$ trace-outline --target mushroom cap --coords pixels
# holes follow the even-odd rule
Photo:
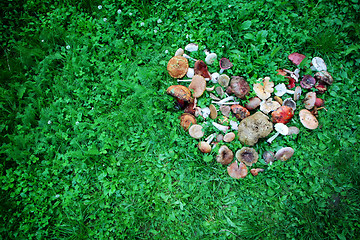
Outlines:
[[[269,121],[269,117],[264,114],[260,112],[256,112],[256,113],[242,120],[238,126],[238,136],[241,143],[244,144],[252,146],[256,144],[259,138],[263,138],[269,135],[273,129],[273,124]]]
[[[222,105],[221,107],[220,105],[220,110],[223,115],[227,117],[231,116],[230,115],[231,107],[226,105]]]
[[[212,119],[216,119],[217,117],[217,111],[216,107],[212,104],[209,106],[210,112],[210,118]]]
[[[300,121],[303,125],[305,127],[309,129],[316,129],[318,126],[318,121],[314,115],[308,110],[304,109],[302,109],[299,113]]]
[[[204,77],[204,78],[208,78],[211,79],[211,76],[208,70],[208,68],[204,61],[200,60],[197,60],[194,65],[194,71],[195,75],[200,75]]]
[[[197,51],[198,51],[198,44],[193,43],[189,43],[189,44],[185,46],[185,50],[190,52]]]
[[[195,75],[194,70],[194,69],[189,67],[187,71],[186,76],[189,78],[191,78]]]
[[[296,104],[294,100],[291,99],[293,98],[288,98],[284,100],[282,105],[285,106],[291,107],[295,112],[296,109]]]
[[[302,91],[300,86],[298,86],[295,88],[294,97],[293,95],[294,101],[295,101],[299,100],[301,95]]]
[[[255,149],[248,147],[243,147],[243,148],[237,151],[236,153],[236,157],[238,161],[242,162],[246,165],[248,166],[252,166],[252,164],[256,163],[258,159],[258,154]]]
[[[213,84],[214,82],[214,84],[218,82],[219,76],[220,76],[219,73],[216,72],[211,74],[211,80]]]
[[[181,78],[185,76],[189,67],[188,61],[185,57],[181,56],[173,56],[169,61],[167,67],[168,73],[174,78]]]
[[[277,102],[272,100],[272,98],[268,98],[270,99],[264,100],[260,103],[260,109],[263,113],[268,114],[273,111],[274,111],[280,107],[282,106]]]
[[[178,99],[183,101],[192,102],[193,100],[191,96],[191,91],[186,87],[182,85],[173,85],[167,88],[166,93]]]
[[[227,146],[223,145],[224,146],[221,146],[216,157],[216,161],[222,164],[223,165],[227,165],[231,163],[233,159],[234,155],[233,153]]]
[[[206,153],[210,153],[212,148],[211,147],[209,144],[209,143],[202,141],[200,143],[199,141],[198,147],[201,152]]]
[[[320,81],[315,85],[315,87],[318,91],[316,92],[320,94],[326,93],[325,92],[327,89],[326,84]]]
[[[186,131],[187,131],[190,126],[196,124],[197,122],[195,118],[192,114],[187,113],[183,113],[179,118],[180,118],[180,124],[182,128]]]
[[[314,92],[308,92],[305,96],[304,102],[306,110],[307,109],[312,109],[314,107],[316,100],[316,93]]]
[[[196,139],[199,139],[203,137],[204,136],[203,127],[201,125],[196,124],[192,125],[189,129],[189,132],[190,136]]]
[[[324,60],[322,58],[318,57],[314,57],[312,60],[312,68],[315,69],[315,70],[320,72],[321,71],[327,71],[327,67]]]
[[[184,54],[184,49],[180,48],[178,49],[177,50],[174,55],[175,56],[180,56]]]
[[[281,105],[283,105],[283,100],[278,96],[274,96],[274,100],[280,104]]]
[[[260,168],[254,168],[250,170],[250,172],[253,176],[257,176],[259,172],[264,172],[264,169]]]
[[[207,55],[205,59],[205,62],[210,65],[211,65],[216,61],[217,57],[216,53],[211,53]]]
[[[260,106],[261,100],[261,99],[257,97],[253,97],[251,98],[250,98],[248,102],[244,105],[245,108],[249,110],[253,110]]]
[[[237,76],[232,76],[230,83],[230,87],[231,93],[235,94],[235,96],[241,99],[243,99],[248,95],[250,91],[250,87],[248,83],[243,77]]]
[[[289,122],[292,118],[294,115],[294,111],[291,107],[285,106],[281,106],[276,110],[271,113],[273,123],[281,123],[285,124]]]
[[[219,86],[215,88],[216,93],[220,96],[221,99],[225,93],[222,87]]]
[[[263,100],[265,100],[269,98],[274,90],[274,83],[270,81],[270,78],[268,77],[263,78],[265,79],[258,79],[259,83],[257,83],[253,84],[253,89],[258,97]]]
[[[320,98],[316,98],[315,105],[317,107],[322,107],[324,105],[325,101],[324,100]]]
[[[191,90],[193,90],[193,97],[196,98],[200,97],[204,92],[206,88],[206,81],[204,77],[200,75],[194,75],[190,84],[188,88]]]
[[[276,123],[274,126],[275,130],[281,134],[284,135],[288,135],[289,129],[285,124],[281,123]]]
[[[239,165],[237,161],[236,161],[227,167],[227,170],[230,177],[237,179],[244,178],[247,176],[248,172],[247,168],[245,164],[241,162]]]
[[[276,152],[275,157],[278,160],[285,161],[292,157],[294,153],[294,149],[290,147],[286,147],[282,148]]]
[[[316,82],[315,78],[310,75],[304,75],[301,81],[300,82],[301,87],[305,89],[310,89],[314,86]]]
[[[230,68],[234,65],[230,62],[230,60],[226,58],[221,58],[219,62],[219,64],[220,68],[225,70]]]
[[[289,129],[288,135],[297,134],[298,134],[300,130],[298,130],[300,129],[295,126],[291,126],[287,128]]]
[[[334,80],[330,73],[326,71],[320,71],[322,72],[318,72],[313,76],[319,81],[320,81],[324,82],[329,85],[333,85],[332,84]]]
[[[241,120],[249,116],[250,116],[250,112],[244,107],[238,104],[235,104],[231,106],[231,109],[235,116],[238,120]]]
[[[302,54],[295,52],[291,54],[288,57],[288,59],[294,63],[294,64],[298,66],[302,62],[303,58],[304,60],[306,56]]]
[[[230,81],[230,77],[228,75],[224,74],[223,74],[219,76],[218,81],[218,82],[221,86],[226,87],[228,86]]]
[[[265,151],[263,154],[263,156],[262,156],[266,164],[268,164],[272,162],[274,162],[275,158],[275,154],[273,152],[269,151]]]
[[[226,136],[223,137],[223,141],[226,142],[230,142],[234,140],[235,138],[235,133],[231,132],[228,133],[224,135]]]
[[[283,83],[279,84],[275,86],[276,91],[275,95],[280,97],[284,95],[287,91],[286,85]]]

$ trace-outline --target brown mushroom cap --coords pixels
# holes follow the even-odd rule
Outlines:
[[[216,119],[217,117],[217,111],[216,107],[212,104],[209,106],[210,112],[210,118],[212,119]]]
[[[204,77],[205,78],[211,78],[211,76],[208,70],[208,68],[204,61],[200,60],[197,60],[194,65],[194,71],[195,75],[200,75]]]
[[[248,95],[250,91],[250,87],[248,83],[243,77],[237,76],[232,76],[232,78],[230,82],[230,88],[227,88],[231,90],[229,92],[233,93],[237,97],[243,99]]]
[[[295,126],[292,126],[288,127],[289,130],[287,135],[298,134],[299,134],[300,131],[299,128],[298,128]]]
[[[235,133],[231,132],[228,133],[224,135],[226,136],[223,137],[223,141],[226,142],[230,142],[234,140],[235,138]]]
[[[198,147],[201,152],[206,153],[210,153],[212,148],[211,147],[209,144],[209,143],[202,141],[200,143],[199,141]]]
[[[195,124],[193,125],[189,128],[189,132],[190,136],[196,139],[199,139],[204,136],[203,127],[201,125]]]
[[[172,77],[177,78],[181,78],[185,76],[189,67],[188,61],[185,57],[181,56],[173,56],[169,61],[167,67],[168,72]]]
[[[254,168],[250,170],[250,171],[253,176],[257,176],[259,172],[264,172],[265,170],[261,168]]]
[[[182,128],[186,131],[187,131],[190,126],[196,124],[197,122],[195,118],[192,114],[187,113],[183,113],[180,117],[180,124]]]
[[[191,102],[193,101],[191,95],[191,91],[186,87],[182,85],[173,85],[167,88],[166,93],[178,99],[184,101]]]
[[[222,164],[222,165],[226,165],[231,163],[233,159],[234,155],[233,153],[227,146],[223,145],[224,146],[221,146],[218,152],[219,153],[216,157],[216,161]]]
[[[261,100],[260,98],[256,97],[251,97],[253,98],[248,99],[250,100],[243,106],[249,110],[253,110],[260,106]]]
[[[231,107],[226,105],[222,105],[221,107],[220,105],[220,110],[223,115],[227,117],[231,116],[230,115]]]
[[[266,151],[262,154],[264,155],[262,156],[266,164],[268,164],[274,162],[275,158],[275,154],[271,151]]]
[[[239,165],[237,161],[236,161],[227,167],[227,170],[230,177],[237,179],[244,178],[247,176],[248,172],[247,168],[245,164],[241,162]]]
[[[309,129],[316,129],[318,126],[318,121],[314,115],[308,110],[304,109],[302,109],[299,113],[300,120],[304,127],[305,127]]]
[[[190,84],[188,88],[191,90],[193,90],[193,97],[196,98],[200,97],[204,92],[206,88],[206,82],[205,78],[200,75],[194,75]]]
[[[242,162],[248,166],[252,166],[252,164],[256,163],[258,159],[258,154],[255,149],[247,147],[243,147],[243,148],[237,151],[236,154],[236,158],[241,162]]]
[[[294,149],[290,147],[286,147],[282,148],[276,152],[275,157],[278,160],[285,161],[292,157],[294,153]]]
[[[314,76],[316,80],[327,83],[327,84],[332,85],[333,81],[334,81],[333,78],[329,72],[325,71],[320,71],[322,72],[317,72]]]
[[[302,91],[300,86],[298,86],[295,88],[294,97],[293,95],[294,101],[295,101],[299,100],[301,95]]]

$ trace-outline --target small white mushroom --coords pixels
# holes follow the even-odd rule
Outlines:
[[[206,55],[206,56],[205,60],[206,64],[211,65],[216,61],[217,57],[216,53],[211,53],[207,50],[204,50],[204,51]]]
[[[274,127],[277,132],[276,134],[271,137],[266,141],[270,144],[271,144],[274,139],[280,134],[285,135],[287,135],[289,131],[288,127],[285,124],[281,123],[276,123],[274,126]]]
[[[229,85],[230,79],[228,75],[224,74],[223,74],[219,76],[218,81],[219,84],[224,87],[228,87]]]
[[[210,117],[209,116],[211,112],[210,108],[208,107],[206,107],[201,109],[202,114],[201,114],[203,117],[204,118]]]
[[[213,84],[214,82],[214,84],[218,82],[219,76],[220,76],[219,73],[215,73],[217,72],[211,74],[211,80]]]
[[[186,75],[188,78],[192,78],[194,75],[194,69],[192,68],[188,68],[188,70],[186,74]]]
[[[185,46],[185,50],[191,52],[198,51],[198,44],[190,43],[189,44]]]
[[[276,91],[275,95],[280,97],[287,93],[290,94],[294,94],[294,91],[290,90],[287,89],[285,84],[283,83],[279,84],[275,86]]]
[[[181,48],[179,48],[175,53],[174,57],[175,56],[180,56],[184,54],[184,50]]]
[[[229,128],[230,127],[219,124],[215,122],[212,122],[213,126],[219,130],[224,132],[225,134],[226,132]]]
[[[287,73],[291,75],[289,76],[294,79],[295,79],[296,82],[298,82],[299,77],[300,69],[296,68],[294,72],[291,71],[286,69],[282,69]]]
[[[297,86],[295,89],[294,96],[293,97],[294,101],[295,101],[299,100],[301,95],[302,91],[300,86]]]
[[[231,101],[235,100],[235,97],[234,96],[230,96],[228,97],[227,97],[217,102],[215,101],[214,103],[214,101],[211,103],[220,104],[218,105],[225,104],[232,104],[230,105],[236,104],[240,104],[237,102],[238,103],[232,102],[228,102]]]
[[[232,130],[236,130],[237,132],[238,128],[238,124],[239,126],[238,122],[231,120],[230,121],[230,125]]]
[[[195,59],[190,56],[186,54],[181,55],[186,58],[196,62],[198,60],[196,59]]]

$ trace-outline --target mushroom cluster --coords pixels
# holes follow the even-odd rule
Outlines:
[[[167,67],[170,76],[177,79],[177,84],[170,86],[166,92],[175,98],[177,107],[184,111],[179,118],[181,127],[193,138],[198,140],[197,148],[203,153],[211,153],[214,148],[218,149],[215,161],[227,167],[228,175],[237,179],[247,177],[248,168],[257,163],[259,156],[256,150],[252,147],[275,131],[273,135],[265,141],[270,145],[278,138],[299,134],[300,130],[297,126],[286,126],[289,122],[297,123],[292,119],[297,111],[299,115],[299,120],[306,129],[316,129],[319,124],[317,118],[317,110],[324,108],[324,100],[316,96],[322,94],[327,90],[325,86],[333,84],[333,79],[327,71],[325,63],[321,58],[317,57],[312,60],[311,69],[316,72],[312,77],[307,70],[305,75],[300,76],[300,66],[305,56],[296,52],[287,56],[296,66],[296,70],[278,69],[277,74],[282,75],[287,83],[280,83],[276,85],[269,76],[257,80],[251,85],[243,76],[231,75],[233,65],[228,58],[220,58],[217,69],[214,65],[217,61],[217,55],[208,50],[204,51],[204,60],[198,60],[188,55],[199,51],[198,45],[192,43],[185,47],[185,52],[181,47],[177,50],[175,56],[169,60]],[[286,161],[294,155],[294,149],[290,147],[284,147],[275,152],[265,151],[262,156],[264,164],[271,164],[276,160]],[[266,170],[262,168],[254,168],[249,170],[253,177]],[[231,149],[233,141],[240,141],[235,145],[241,145],[239,149]],[[182,79],[186,75],[189,79]],[[303,106],[303,109],[299,110],[299,106]],[[307,92],[303,97],[302,92]]]

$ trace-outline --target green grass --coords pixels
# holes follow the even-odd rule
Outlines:
[[[106,1],[93,3],[89,1],[43,2],[34,0],[23,3],[14,1],[9,5],[2,5],[1,21],[0,96],[1,185],[0,190],[0,235],[4,239],[360,239],[359,152],[358,148],[360,115],[359,72],[360,67],[359,42],[359,1],[254,1],[250,3],[243,1],[171,1],[166,2],[142,1]],[[323,58],[335,80],[324,96],[327,111],[319,111],[320,128],[311,131],[304,129],[296,116],[289,125],[298,126],[301,132],[297,137],[279,136],[270,147],[262,140],[254,147],[260,155],[267,150],[275,151],[283,146],[292,146],[296,153],[290,160],[267,166],[260,160],[255,167],[265,167],[266,171],[258,176],[235,180],[227,175],[226,168],[216,163],[217,147],[208,155],[201,154],[196,148],[197,140],[192,139],[180,128],[178,118],[182,113],[174,108],[174,100],[165,94],[166,88],[175,83],[166,70],[167,62],[176,50],[190,42],[198,43],[201,50],[207,48],[223,57],[230,58],[234,65],[227,74],[244,76],[251,84],[261,77],[269,76],[277,83],[284,81],[275,74],[278,68],[294,69],[287,56],[296,51],[310,57],[319,56]],[[238,140],[228,145],[235,151],[243,146]],[[200,106],[208,106],[209,99],[199,99]],[[191,55],[197,58],[204,58],[200,51]],[[218,71],[217,67],[211,66],[210,71]]]

